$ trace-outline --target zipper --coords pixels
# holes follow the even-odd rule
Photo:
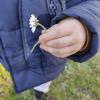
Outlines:
[[[70,1],[68,0],[58,0],[60,3],[63,11],[64,10],[66,9],[66,3]]]

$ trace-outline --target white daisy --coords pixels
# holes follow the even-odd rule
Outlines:
[[[29,25],[31,29],[32,32],[34,33],[37,26],[38,25],[38,21],[36,17],[32,14],[29,20]]]
[[[45,31],[45,34],[47,30],[41,23],[40,25],[39,20],[35,17],[36,16],[32,14],[29,20],[29,26],[31,29],[32,33],[34,33],[36,29],[37,25],[38,26],[42,27]],[[39,41],[36,42],[36,43],[32,48],[31,52],[33,52],[35,48],[39,43]]]

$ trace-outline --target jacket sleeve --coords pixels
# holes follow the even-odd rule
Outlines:
[[[69,57],[68,58],[77,62],[83,62],[89,59],[95,55],[97,53],[99,45],[100,45],[99,43],[100,27],[100,0],[88,0],[86,1],[81,3],[77,5],[67,9],[64,9],[63,12],[62,12],[53,19],[52,24],[58,23],[58,22],[64,18],[71,16],[71,17],[80,18],[85,24],[91,33],[91,39],[90,43],[91,41],[90,45],[91,44],[88,50],[84,54],[78,55],[73,55]]]

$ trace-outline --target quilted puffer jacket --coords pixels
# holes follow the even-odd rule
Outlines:
[[[38,45],[33,53],[30,52],[32,47],[36,42],[38,40],[39,36],[41,33],[41,27],[37,27],[35,33],[33,34],[29,26],[29,19],[32,13],[33,14],[39,19],[39,22],[48,28],[55,24],[59,21],[68,16],[72,16],[77,18],[80,17],[83,22],[84,22],[91,33],[91,45],[89,49],[84,54],[78,55],[73,55],[68,58],[78,62],[83,62],[89,59],[96,54],[97,51],[99,46],[98,36],[100,33],[100,0],[0,0],[0,60],[4,67],[8,70],[11,75],[14,85],[15,92],[18,93],[33,87],[54,79],[62,72],[63,72],[65,64],[67,60],[67,58],[58,58],[42,50],[41,50]]]

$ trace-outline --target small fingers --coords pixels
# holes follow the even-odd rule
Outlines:
[[[70,33],[66,32],[66,33],[62,31],[63,30],[59,28],[61,27],[57,24],[48,29],[46,33],[43,31],[41,32],[43,33],[39,38],[40,43],[43,41],[47,42],[48,41],[60,38],[66,36],[70,35]],[[44,33],[45,33],[45,34],[44,35]]]
[[[74,46],[71,46],[59,49],[46,46],[47,45],[40,45],[40,48],[48,52],[57,57],[58,57],[62,58],[67,57],[77,52],[77,51]]]
[[[49,46],[55,48],[62,48],[73,45],[74,43],[75,45],[75,41],[73,37],[69,36],[67,36],[53,40],[49,41],[46,43],[48,47]]]

